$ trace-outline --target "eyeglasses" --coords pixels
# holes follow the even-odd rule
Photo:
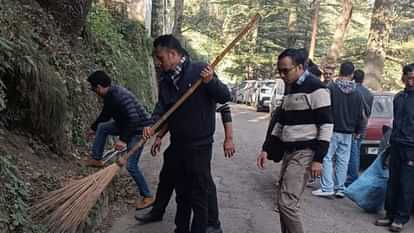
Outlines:
[[[291,68],[286,68],[280,69],[278,68],[279,75],[280,74],[288,75],[293,69],[297,67],[298,66],[294,66]]]

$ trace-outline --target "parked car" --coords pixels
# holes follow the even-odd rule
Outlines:
[[[383,93],[374,93],[374,99],[370,118],[368,120],[366,135],[361,143],[361,151],[360,156],[361,160],[360,167],[363,169],[367,168],[375,159],[379,151],[379,147],[380,141],[383,137],[383,126],[391,127],[393,118],[393,103],[394,93]]]
[[[282,102],[285,90],[285,85],[282,79],[276,79],[272,91],[272,95],[269,104],[269,112],[273,112]]]
[[[254,103],[258,112],[263,111],[269,111],[269,106],[272,95],[273,88],[275,84],[276,80],[261,80],[263,81],[258,81],[259,85],[259,86],[256,92],[255,102]]]

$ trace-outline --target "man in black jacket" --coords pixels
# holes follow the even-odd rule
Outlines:
[[[175,233],[206,233],[208,221],[208,195],[212,180],[210,165],[212,154],[213,135],[215,130],[215,111],[217,102],[223,104],[230,100],[230,94],[228,89],[214,74],[213,70],[207,64],[193,63],[177,39],[171,35],[164,35],[157,38],[154,42],[154,53],[159,66],[163,72],[159,84],[159,98],[152,115],[154,120],[158,120],[201,76],[204,83],[167,119],[168,128],[170,135],[170,144],[168,148],[168,163],[177,180],[175,188],[176,192],[177,210],[175,221],[176,225]],[[144,135],[147,139],[155,133],[148,127],[144,129]],[[193,211],[193,218],[190,229],[190,219]]]
[[[414,203],[414,114],[414,63],[404,66],[403,71],[402,80],[405,85],[405,89],[397,94],[394,100],[394,115],[393,126],[390,141],[391,146],[390,151],[391,154],[389,164],[390,177],[389,177],[386,200],[385,206],[386,212],[386,218],[377,220],[375,224],[381,226],[389,226],[391,232],[398,232],[402,231],[403,227],[410,219],[410,212]]]
[[[95,135],[95,139],[92,150],[92,158],[85,162],[87,166],[103,167],[102,156],[106,141],[108,135],[120,136],[115,145],[115,149],[122,150],[126,147],[129,151],[139,140],[144,126],[151,124],[150,117],[142,106],[138,102],[136,98],[131,92],[124,88],[116,85],[111,85],[111,80],[105,72],[101,71],[96,71],[89,76],[87,80],[91,85],[90,89],[104,100],[104,105],[100,114],[87,133],[88,138]],[[138,162],[142,151],[142,148],[128,158],[127,169],[137,185],[139,193],[143,198],[136,203],[136,208],[141,209],[149,207],[155,201],[150,191],[146,181],[138,166]]]
[[[365,107],[362,95],[356,91],[356,84],[352,81],[354,70],[354,65],[350,62],[343,62],[340,67],[339,76],[335,81],[328,83],[328,88],[330,92],[332,107],[334,127],[334,131],[330,143],[328,152],[323,161],[323,171],[321,181],[321,188],[311,193],[316,196],[331,196],[335,195],[339,198],[343,198],[346,178],[351,149],[352,139],[359,138],[364,130],[366,122],[364,109]],[[335,159],[335,165],[333,162]]]
[[[168,166],[172,164],[169,160],[169,150],[164,151],[164,162],[160,172],[159,181],[154,204],[152,208],[148,213],[144,214],[137,213],[135,218],[143,224],[154,222],[161,221],[173,193],[176,181],[175,175]],[[235,147],[233,141],[232,119],[230,106],[226,103],[226,104],[218,106],[216,111],[220,112],[223,125],[225,137],[223,145],[224,155],[227,158],[232,158],[235,152]],[[206,233],[222,233],[221,224],[219,220],[219,214],[217,196],[216,188],[214,183],[211,183],[208,198],[208,225]],[[151,149],[151,154],[155,157],[160,150],[162,139],[169,130],[166,124],[158,133]]]

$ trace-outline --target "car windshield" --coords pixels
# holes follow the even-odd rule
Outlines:
[[[393,96],[386,96],[376,95],[378,96],[374,96],[374,99],[372,109],[371,117],[388,118],[392,118],[393,116]]]

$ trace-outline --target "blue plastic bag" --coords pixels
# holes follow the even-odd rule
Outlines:
[[[378,155],[375,161],[364,171],[360,177],[349,186],[345,190],[345,195],[350,199],[355,202],[358,206],[368,212],[375,213],[383,209],[385,201],[387,186],[389,175],[389,170],[383,166],[384,157],[387,156],[387,149],[389,146],[389,141],[391,130],[388,130],[384,135],[384,137],[381,141]]]
[[[345,190],[345,195],[350,199],[355,202],[358,206],[368,212],[373,212],[375,213],[382,209],[384,205],[387,186],[389,175],[388,169],[383,169],[383,158],[384,154],[382,153],[360,177],[349,186]]]

